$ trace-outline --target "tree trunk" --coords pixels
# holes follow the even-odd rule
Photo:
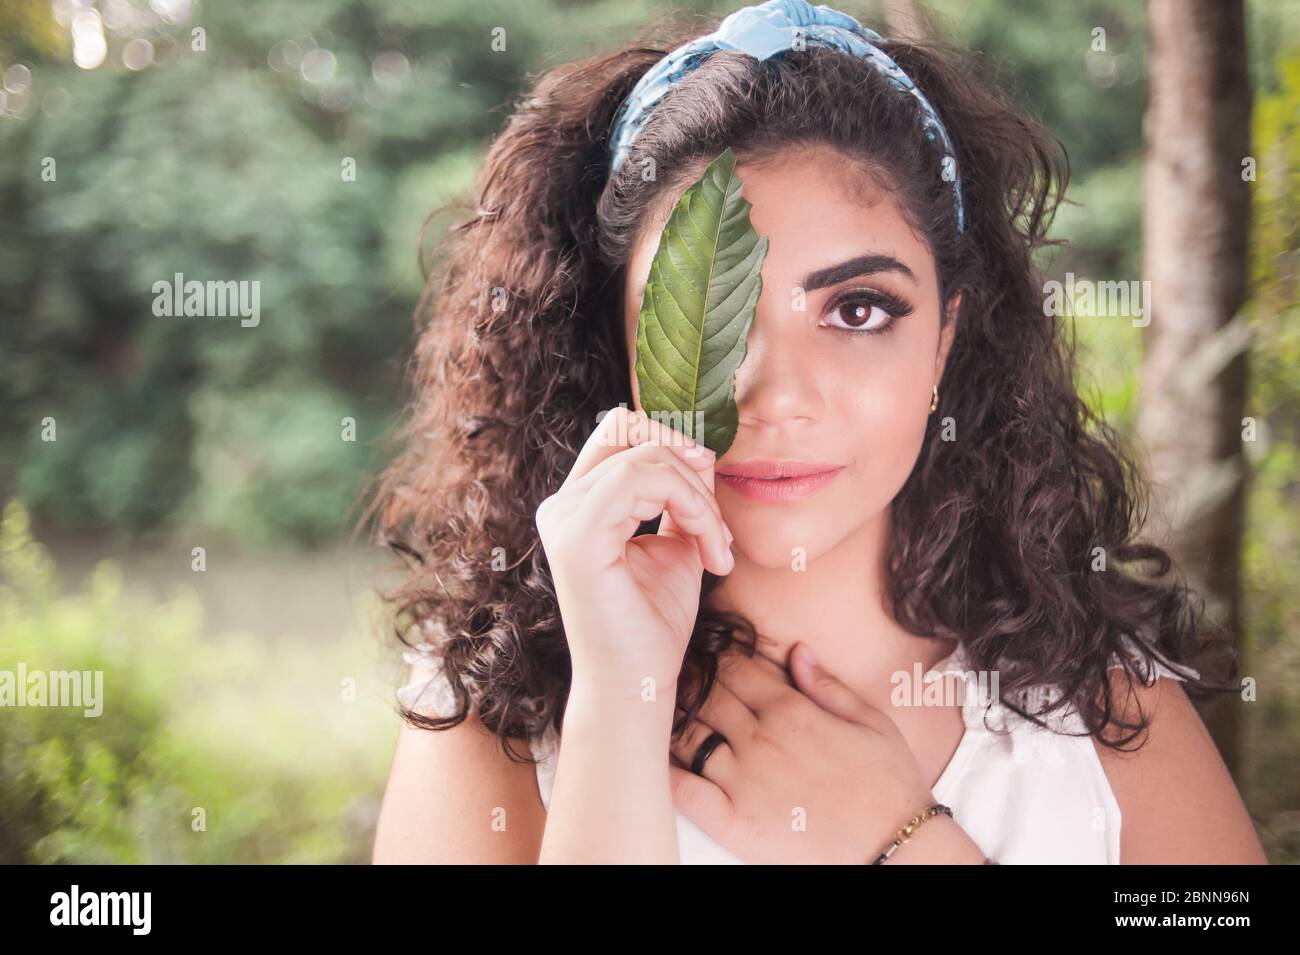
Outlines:
[[[1151,280],[1138,415],[1138,435],[1148,454],[1148,475],[1154,490],[1149,536],[1167,547],[1206,602],[1206,611],[1233,634],[1239,650],[1244,650],[1241,634],[1241,552],[1246,470],[1242,441],[1249,333],[1239,313],[1245,299],[1248,270],[1249,190],[1242,163],[1250,154],[1251,93],[1248,81],[1243,0],[1149,0],[1150,40],[1143,225],[1143,278]],[[1241,700],[1226,695],[1206,705],[1202,715],[1231,771],[1240,769]]]

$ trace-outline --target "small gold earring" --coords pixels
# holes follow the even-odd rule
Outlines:
[[[939,402],[939,397],[937,388],[937,384],[931,387],[933,395],[929,410],[933,412],[937,410]]]

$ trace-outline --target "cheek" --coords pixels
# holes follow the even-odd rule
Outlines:
[[[834,417],[845,425],[842,433],[852,445],[841,450],[842,457],[853,461],[856,483],[863,504],[874,511],[883,509],[903,486],[921,451],[927,423],[933,363],[915,361],[898,354],[895,361],[873,362],[871,370],[863,371],[863,362],[844,362],[838,366],[833,394],[843,396],[834,403]]]

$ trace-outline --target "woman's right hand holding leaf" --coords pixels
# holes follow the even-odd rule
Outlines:
[[[645,678],[652,678],[657,694],[674,687],[698,613],[703,569],[724,576],[735,566],[730,550],[732,538],[714,496],[714,453],[676,430],[622,405],[605,414],[585,444],[564,484],[536,510],[536,525],[551,570],[573,666],[574,686],[586,680],[631,696],[643,692]],[[641,523],[663,514],[658,534],[633,536]]]

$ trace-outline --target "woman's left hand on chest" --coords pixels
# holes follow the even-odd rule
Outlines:
[[[767,659],[729,652],[719,660],[719,678],[698,717],[670,749],[680,765],[670,766],[674,804],[683,814],[734,855],[750,864],[860,864],[872,862],[907,821],[935,803],[917,760],[894,722],[814,662],[810,664],[797,648],[791,655],[792,687],[781,668]],[[983,853],[953,819],[941,814],[922,823],[889,862],[983,863]],[[700,776],[688,771],[697,751],[714,730],[727,738],[706,759]]]

